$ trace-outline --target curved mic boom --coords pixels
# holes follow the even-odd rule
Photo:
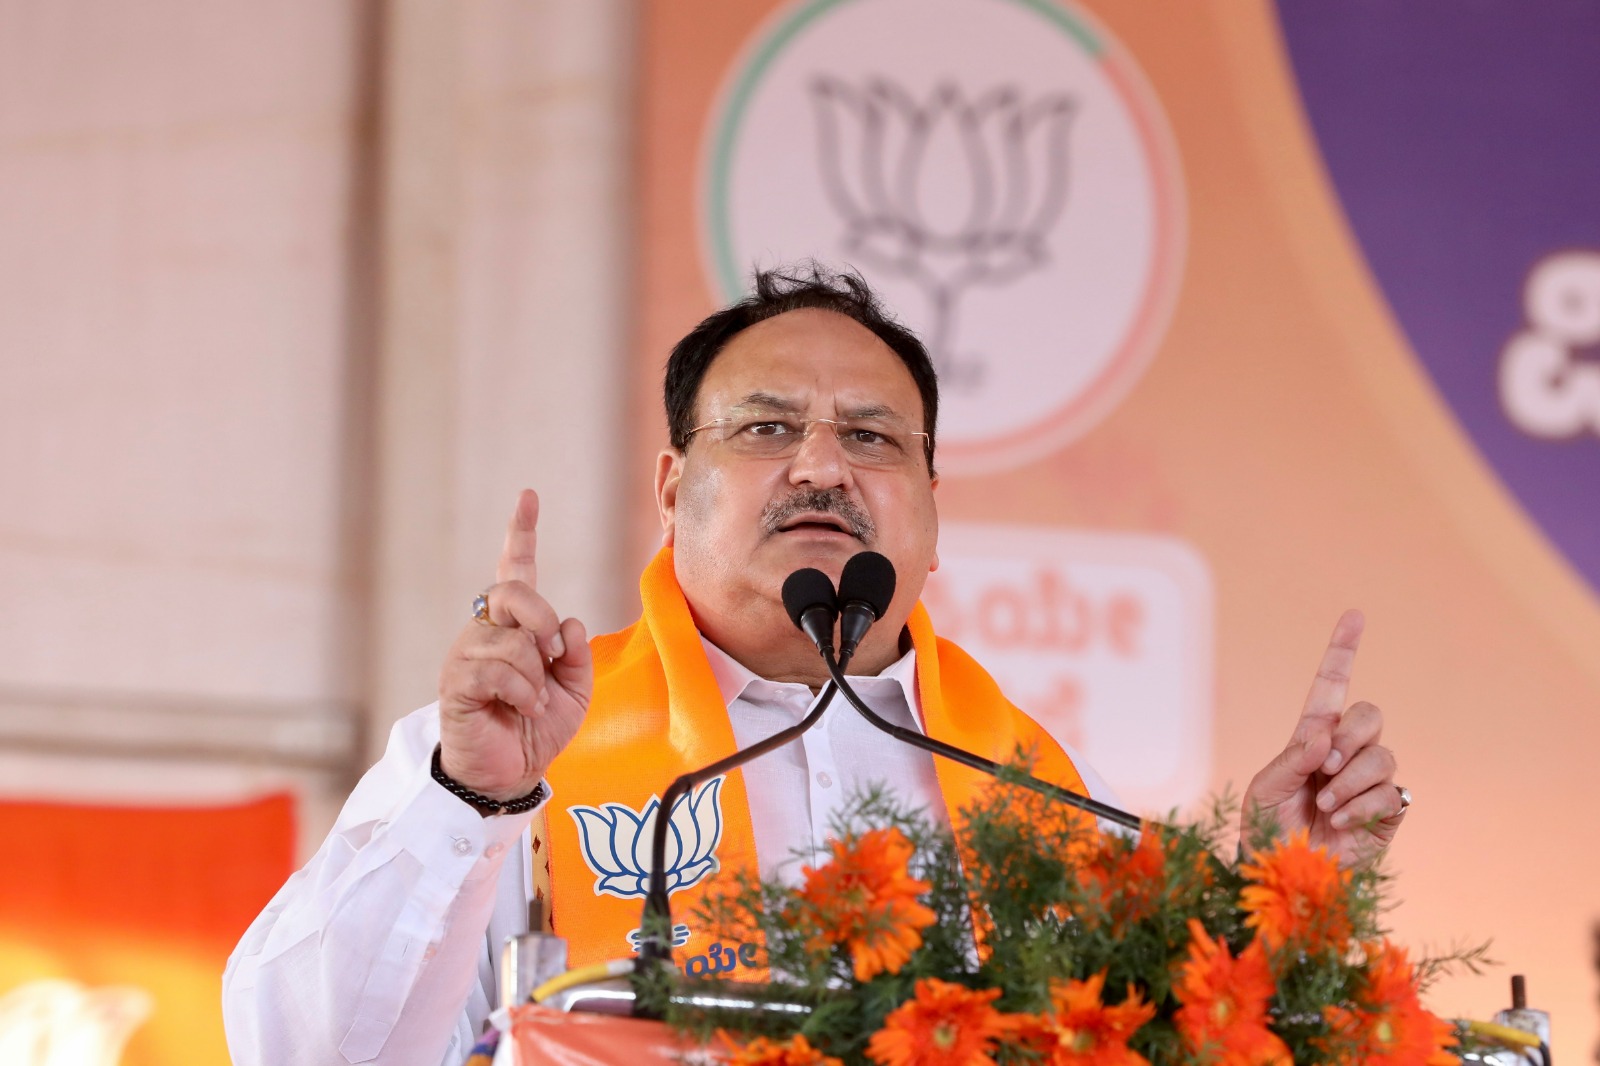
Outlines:
[[[819,648],[834,683],[852,706],[875,727],[914,746],[996,777],[1002,768],[998,763],[917,732],[893,724],[878,716],[855,692],[844,675],[844,666],[869,627],[886,611],[895,591],[896,576],[891,562],[876,552],[862,552],[849,559],[841,575],[838,600],[842,605],[840,657],[835,661],[829,649]],[[1143,825],[1141,818],[1024,773],[1019,775],[1019,784],[1095,816],[1137,830]]]
[[[649,886],[641,928],[639,966],[646,968],[671,960],[671,910],[666,875],[666,846],[672,815],[678,801],[697,785],[736,768],[799,737],[819,721],[838,689],[831,680],[823,689],[808,715],[801,721],[706,767],[678,776],[661,796],[652,833]],[[838,610],[833,582],[819,570],[808,568],[793,573],[784,583],[782,597],[792,621],[816,643],[826,663],[835,663],[831,636]]]

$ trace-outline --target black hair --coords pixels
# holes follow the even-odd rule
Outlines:
[[[924,449],[928,470],[932,475],[938,403],[937,375],[925,346],[914,333],[893,319],[864,279],[855,271],[832,271],[815,263],[755,273],[753,293],[704,319],[674,346],[666,365],[663,395],[671,445],[681,451],[687,446],[694,423],[699,387],[710,365],[732,338],[752,325],[790,311],[810,308],[839,313],[863,326],[885,343],[904,364],[920,392],[926,436]]]

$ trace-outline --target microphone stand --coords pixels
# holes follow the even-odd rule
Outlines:
[[[881,718],[858,696],[845,678],[842,665],[836,661],[830,648],[822,648],[822,655],[835,685],[853,707],[870,723],[880,730],[913,746],[981,771],[993,777],[999,776],[1003,766],[995,762],[912,730],[895,725]],[[1092,815],[1137,831],[1142,829],[1143,821],[1138,817],[1086,796],[1082,796],[1061,787],[1024,773],[1019,776],[1018,784]]]
[[[658,962],[671,962],[671,920],[669,894],[666,883],[666,845],[672,810],[675,804],[695,786],[732,770],[797,738],[815,725],[831,702],[838,689],[837,682],[830,682],[824,688],[811,712],[798,723],[710,765],[684,774],[673,781],[661,798],[652,835],[650,883],[644,911],[638,956],[641,969]],[[838,669],[830,650],[828,661],[830,668]]]
[[[701,769],[685,773],[673,781],[660,799],[652,835],[650,882],[643,915],[635,978],[634,1016],[653,1016],[653,1010],[644,1009],[639,982],[661,966],[671,967],[672,931],[670,900],[666,882],[666,843],[673,806],[697,785],[735,769],[801,736],[818,722],[836,694],[842,691],[849,703],[874,727],[904,742],[999,778],[1002,765],[941,741],[887,722],[870,709],[854,690],[843,674],[854,648],[838,659],[828,641],[818,647],[832,680],[823,688],[812,710],[801,721]],[[1134,815],[1027,774],[1019,774],[1018,784],[1092,815],[1137,831],[1145,824]]]

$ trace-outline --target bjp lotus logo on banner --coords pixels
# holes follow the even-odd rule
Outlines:
[[[722,295],[737,298],[754,268],[810,258],[857,267],[928,344],[941,376],[941,467],[956,474],[1017,465],[1059,448],[1103,419],[1139,381],[1164,332],[1180,277],[1183,252],[1183,201],[1176,157],[1163,115],[1131,59],[1107,33],[1069,4],[1032,0],[810,0],[781,9],[733,68],[711,124],[704,157],[702,230],[708,270]]]
[[[952,345],[958,302],[966,288],[1002,284],[1049,263],[1048,239],[1066,204],[1069,128],[1074,109],[1072,98],[1056,92],[1026,103],[1015,88],[1003,85],[973,100],[957,84],[941,84],[925,102],[915,100],[906,89],[882,78],[858,87],[824,75],[811,86],[817,115],[818,158],[825,190],[845,226],[841,242],[846,256],[877,277],[901,276],[913,281],[925,296],[928,315],[926,340],[945,389],[969,390],[980,386],[985,364],[961,361]],[[962,201],[941,212],[937,203],[940,165],[961,166]],[[939,159],[934,147],[946,139],[960,147],[949,159]]]

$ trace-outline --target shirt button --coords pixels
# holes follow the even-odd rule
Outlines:
[[[832,784],[832,776],[825,771],[817,772],[816,779],[819,785],[824,788],[829,788]]]
[[[469,855],[473,849],[471,841],[466,838],[459,838],[454,838],[453,849],[458,855]]]
[[[499,856],[504,851],[504,845],[500,843],[494,843],[484,850],[486,857],[493,859]]]

